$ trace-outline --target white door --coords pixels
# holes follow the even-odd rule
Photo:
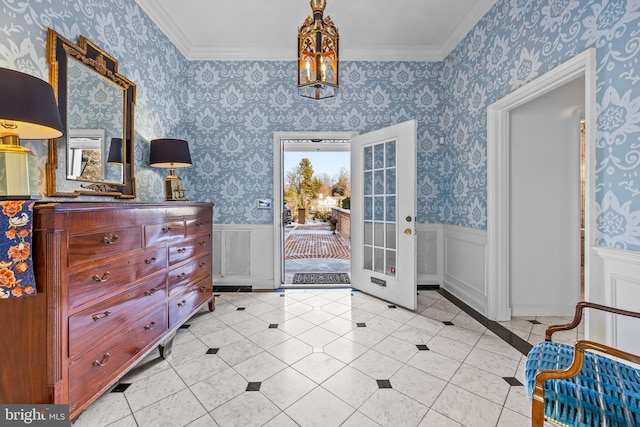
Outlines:
[[[413,120],[355,137],[351,142],[351,279],[352,287],[411,310],[416,309],[417,297],[415,217],[416,207],[416,146],[417,122]]]

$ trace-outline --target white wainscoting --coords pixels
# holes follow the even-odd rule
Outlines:
[[[417,224],[417,267],[419,284],[437,284],[482,314],[487,314],[487,231],[440,224]],[[274,233],[272,225],[235,225],[215,224],[213,236],[213,264],[214,286],[250,286],[254,289],[272,289],[280,287],[274,283]],[[591,248],[591,265],[584,278],[592,285],[587,287],[585,300],[640,312],[640,253],[606,248]],[[587,320],[586,336],[590,339],[599,341],[640,355],[639,320],[589,313]]]
[[[584,298],[592,302],[633,311],[640,312],[640,253],[601,247],[595,247],[590,250],[592,254],[591,261],[595,261],[590,270],[591,276],[590,281],[591,285],[589,294]],[[628,318],[624,316],[603,315],[594,311],[588,316],[589,327],[585,335],[589,339],[607,344],[635,354],[640,354],[640,319]]]
[[[274,289],[273,225],[263,225],[215,224],[213,228],[213,276],[214,286],[251,286],[255,289]]]
[[[486,260],[487,254],[487,231],[449,225],[443,225],[443,244],[444,264],[442,288],[454,295],[483,315],[487,314],[487,264]]]

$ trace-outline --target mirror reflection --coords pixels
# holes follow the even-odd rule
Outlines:
[[[69,59],[68,70],[68,105],[67,109],[68,139],[66,156],[67,160],[67,179],[97,182],[107,181],[112,182],[123,182],[122,164],[108,163],[107,155],[112,138],[122,138],[123,132],[123,90],[74,59]]]

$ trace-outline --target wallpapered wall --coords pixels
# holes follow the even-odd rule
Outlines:
[[[0,4],[0,66],[17,70],[48,80],[49,67],[46,61],[46,49],[47,27],[52,28],[72,42],[77,42],[78,36],[83,35],[117,59],[120,73],[135,83],[137,87],[134,128],[136,135],[135,155],[136,159],[135,171],[138,199],[142,201],[158,201],[164,198],[162,181],[168,170],[154,169],[148,167],[149,140],[166,136],[186,138],[185,126],[182,119],[186,115],[184,94],[186,85],[185,73],[187,62],[184,57],[138,6],[134,0],[96,1],[50,0],[17,2],[12,0],[2,0]],[[45,141],[25,141],[25,145],[29,146],[40,158],[41,179],[44,180],[47,151]],[[94,198],[103,201],[114,199]],[[45,186],[42,182],[41,187],[43,194]]]
[[[194,167],[181,170],[190,199],[216,202],[216,223],[271,223],[272,212],[255,210],[256,198],[272,197],[272,132],[277,131],[367,131],[414,118],[418,119],[418,221],[422,223],[444,223],[486,229],[486,106],[590,46],[596,46],[598,59],[597,178],[598,244],[640,251],[640,186],[637,175],[640,168],[640,90],[636,56],[640,47],[640,0],[500,0],[443,63],[389,62],[341,62],[341,93],[337,99],[320,102],[299,99],[295,90],[295,62],[264,62],[186,61],[132,0],[88,3],[66,0],[16,3],[10,0],[3,0],[0,21],[0,65],[47,78],[47,66],[44,58],[45,30],[48,25],[74,41],[81,33],[120,59],[122,72],[139,86],[136,110],[136,175],[139,200],[158,200],[162,198],[161,180],[166,171],[148,169],[148,140],[163,136],[185,138],[191,143]],[[434,144],[439,136],[446,135],[447,143],[441,146]],[[44,156],[44,146],[35,144],[36,152]]]
[[[340,95],[336,98],[319,102],[298,96],[296,86],[296,62],[199,61],[189,64],[187,77],[193,84],[188,91],[190,145],[199,154],[196,167],[181,171],[187,187],[201,199],[215,202],[217,220],[226,223],[271,223],[273,212],[256,208],[258,198],[273,197],[273,133],[277,131],[357,131],[362,133],[415,118],[418,122],[419,155],[417,161],[420,181],[433,172],[429,167],[435,160],[438,148],[434,143],[437,138],[440,83],[439,78],[441,63],[396,62],[342,62],[340,70]],[[419,208],[419,222],[438,222],[438,216]]]
[[[486,210],[482,207],[486,197],[486,107],[525,83],[590,47],[596,47],[597,67],[597,140],[596,165],[597,237],[598,245],[640,250],[640,134],[640,70],[638,66],[638,53],[640,49],[640,1],[636,0],[503,0],[498,2],[444,61],[442,81],[453,83],[443,85],[441,121],[442,130],[451,142],[439,162],[443,166],[438,183],[439,197],[436,203],[440,210],[442,222],[486,229]]]

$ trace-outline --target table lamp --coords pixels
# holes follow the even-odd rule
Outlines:
[[[40,199],[39,185],[38,158],[27,148],[20,145],[20,139],[34,139],[38,140],[61,137],[63,133],[63,128],[53,89],[49,83],[36,77],[10,69],[0,68],[0,200],[15,199]]]
[[[175,173],[175,168],[190,167],[192,163],[188,144],[185,140],[166,138],[152,140],[150,143],[150,166],[158,168],[170,168],[169,175],[164,179],[165,200],[169,201],[186,200],[182,181]]]

